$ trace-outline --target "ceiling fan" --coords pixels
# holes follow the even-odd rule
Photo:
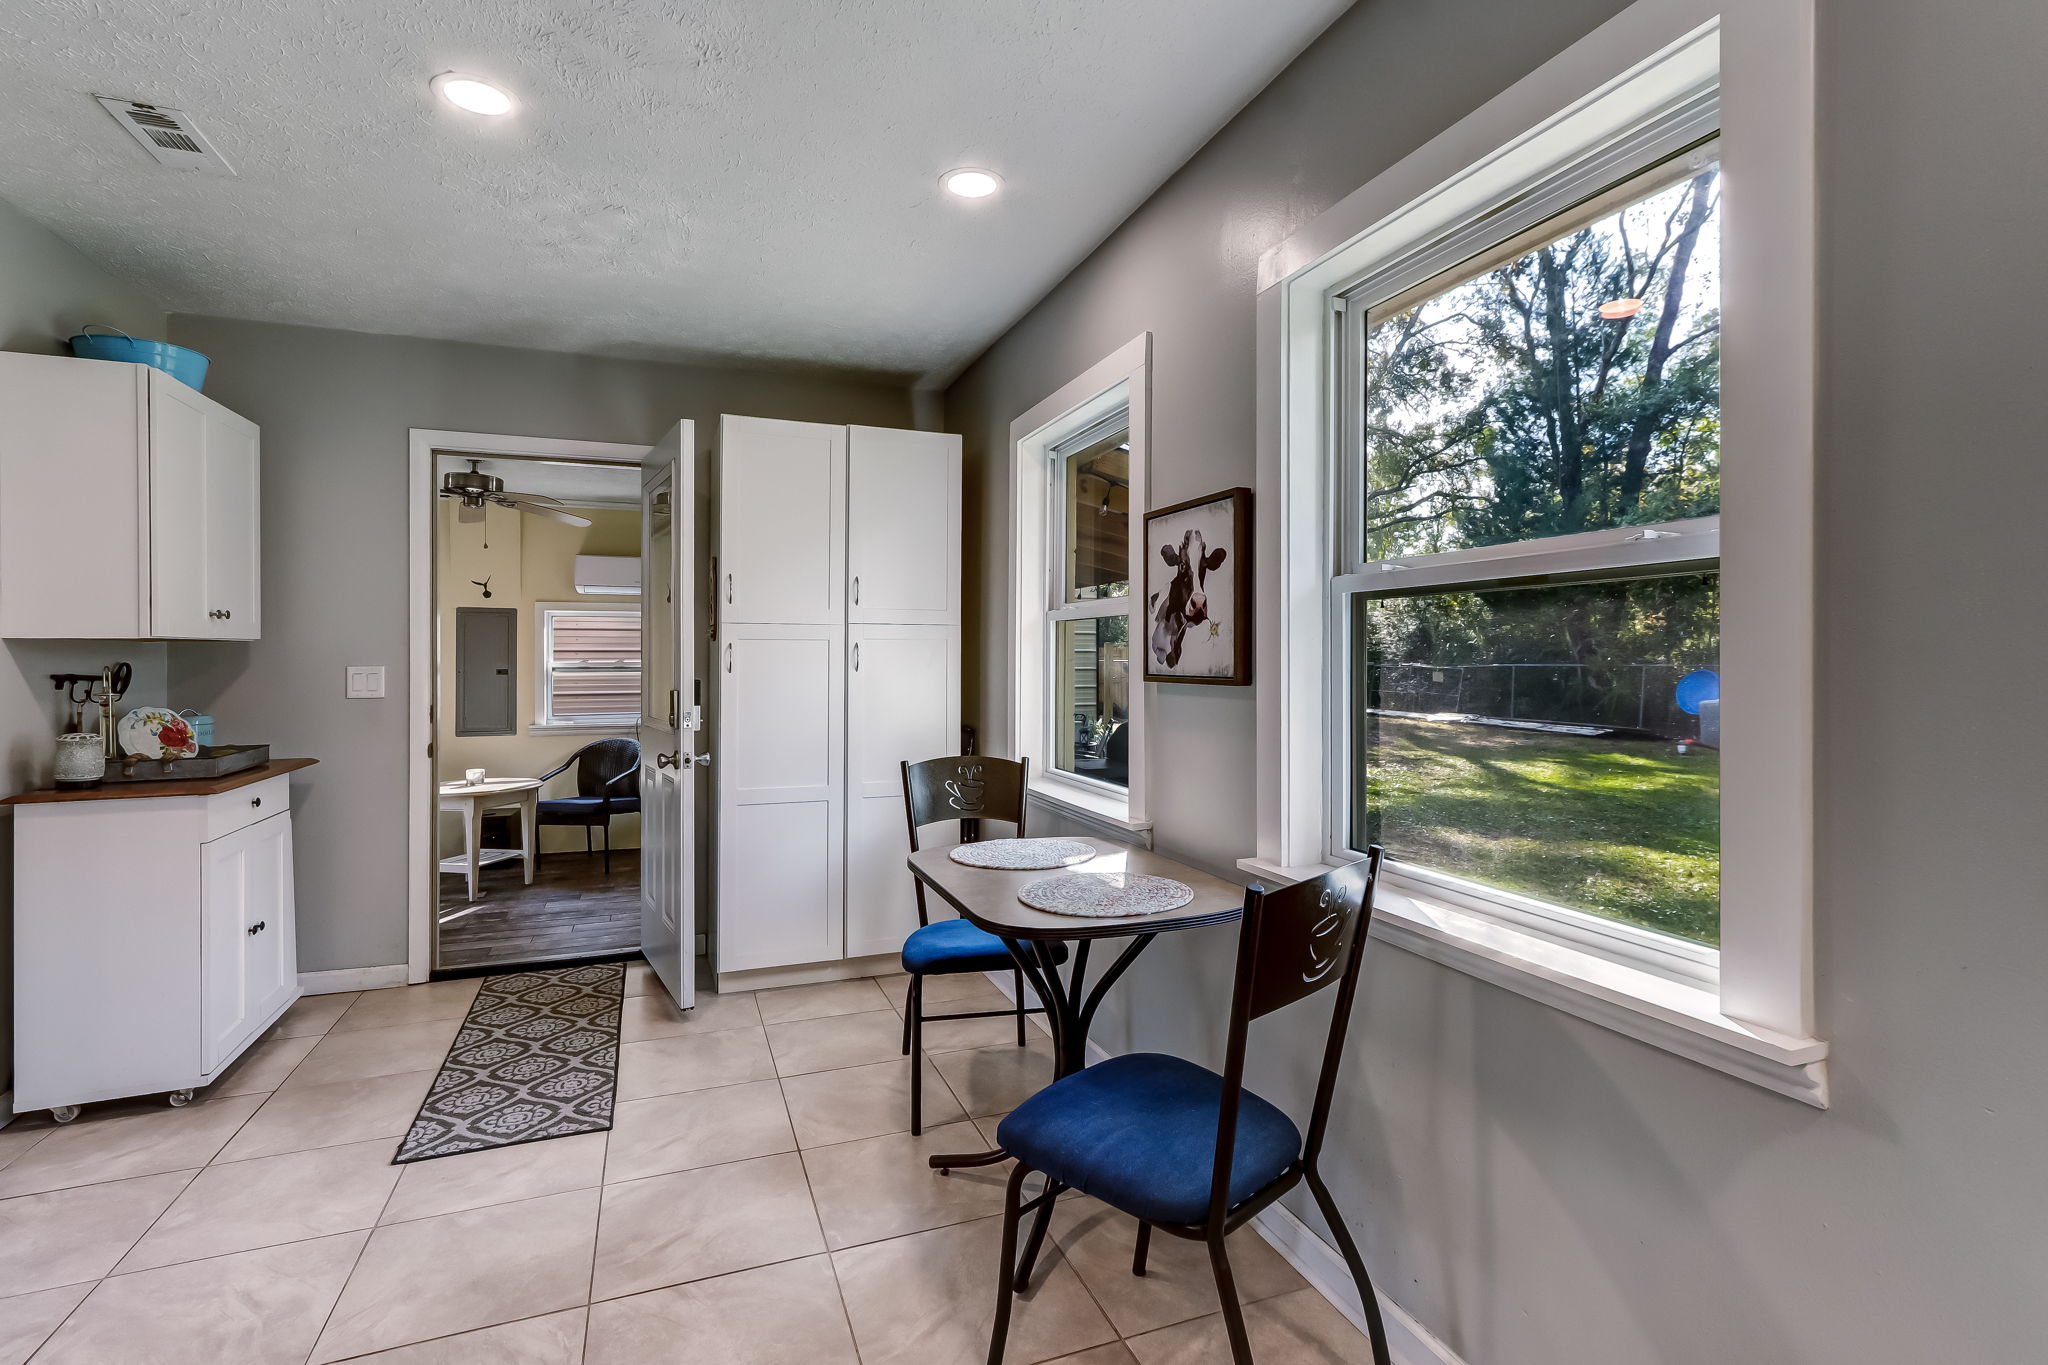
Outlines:
[[[451,472],[444,474],[439,496],[460,498],[457,521],[468,523],[483,522],[487,503],[551,518],[573,526],[588,527],[591,521],[564,510],[558,500],[539,495],[505,492],[503,478],[481,473],[479,460],[471,459],[468,472]]]

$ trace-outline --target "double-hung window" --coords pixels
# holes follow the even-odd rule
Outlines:
[[[1708,966],[1719,937],[1719,691],[1720,171],[1711,104],[1679,113],[1653,142],[1648,165],[1599,157],[1526,195],[1511,212],[1370,276],[1342,294],[1342,559],[1335,586],[1346,647],[1338,662],[1349,748],[1335,844],[1354,850],[1377,842],[1401,870],[1466,903],[1688,975]]]
[[[1055,445],[1049,453],[1048,538],[1044,657],[1049,667],[1043,753],[1055,774],[1122,793],[1129,788],[1131,703],[1130,641],[1131,443],[1129,410],[1122,407]]]
[[[612,728],[635,725],[639,714],[641,686],[641,614],[639,608],[604,609],[543,605],[540,609],[539,723],[544,726],[582,726]]]
[[[1260,590],[1258,853],[1239,864],[1262,881],[1307,877],[1376,843],[1389,853],[1374,933],[1424,956],[1809,1103],[1826,1104],[1825,1042],[1814,1035],[1812,965],[1814,190],[1811,4],[1721,6],[1714,0],[1641,0],[1273,247],[1261,261]]]

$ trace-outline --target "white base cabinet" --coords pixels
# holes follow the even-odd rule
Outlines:
[[[719,798],[715,833],[719,971],[727,972],[838,958],[843,954],[844,826],[843,711],[845,627],[826,625],[730,625],[723,633],[715,701],[717,746],[713,766]]]
[[[959,751],[960,639],[956,626],[850,626],[847,710],[846,958],[898,952],[917,924],[913,882],[905,863],[909,845],[900,764]],[[946,830],[934,825],[923,836],[934,842],[947,842]]]
[[[15,1108],[20,1111],[206,1087],[298,998],[288,778],[282,774],[210,794],[18,803],[15,810]]]

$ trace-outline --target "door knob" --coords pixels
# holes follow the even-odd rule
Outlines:
[[[679,754],[656,754],[657,768],[680,767]]]
[[[691,765],[709,767],[712,757],[710,753],[706,752],[692,755],[688,761]]]

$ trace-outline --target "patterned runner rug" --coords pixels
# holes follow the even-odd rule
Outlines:
[[[521,972],[486,978],[409,1132],[393,1159],[397,1164],[611,1128],[617,1077],[618,1042],[625,964],[602,963]]]

